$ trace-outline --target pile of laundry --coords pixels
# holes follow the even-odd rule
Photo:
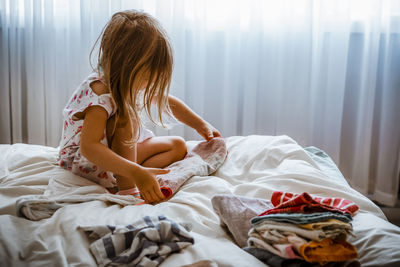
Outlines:
[[[301,259],[311,263],[317,263],[321,265],[331,262],[344,262],[358,258],[357,249],[351,244],[346,241],[348,235],[352,235],[352,217],[358,208],[353,202],[340,198],[330,198],[312,197],[308,193],[296,194],[277,191],[272,194],[271,201],[274,207],[265,211],[259,215],[251,219],[252,227],[248,234],[248,248],[244,249],[253,254],[252,248],[256,248],[267,251],[286,259]],[[257,254],[262,253],[262,251],[257,251]]]
[[[212,202],[214,209],[219,216],[224,227],[226,226],[237,244],[243,249],[268,265],[277,267],[284,266],[342,266],[340,267],[359,266],[357,249],[347,241],[348,234],[354,236],[351,221],[358,208],[357,204],[342,198],[331,198],[313,197],[307,193],[298,194],[276,191],[272,193],[271,201],[267,200],[230,195],[217,195],[213,197]]]

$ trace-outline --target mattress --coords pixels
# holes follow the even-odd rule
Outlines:
[[[223,165],[214,174],[207,176],[195,176],[189,179],[172,198],[165,202],[155,205],[132,205],[124,206],[99,200],[88,201],[69,205],[59,209],[49,218],[36,221],[17,216],[16,203],[21,197],[46,195],[49,183],[57,182],[67,187],[77,186],[69,182],[78,179],[75,175],[59,167],[56,163],[58,152],[57,148],[24,144],[0,145],[0,266],[72,266],[96,266],[96,262],[89,249],[89,241],[79,227],[96,224],[127,225],[144,216],[163,215],[177,222],[190,224],[192,229],[190,233],[194,238],[194,244],[168,257],[160,266],[180,266],[208,259],[219,266],[266,266],[260,261],[237,246],[230,235],[221,224],[218,216],[213,209],[210,199],[217,194],[230,194],[249,197],[269,199],[274,191],[285,191],[295,193],[306,192],[314,196],[346,198],[356,203],[360,209],[354,217],[353,225],[355,237],[350,237],[348,241],[357,247],[361,266],[400,266],[400,228],[388,222],[381,209],[366,197],[350,187],[333,162],[324,152],[315,147],[303,148],[288,136],[253,136],[237,136],[226,138],[228,155]],[[188,148],[195,146],[197,141],[187,141]]]

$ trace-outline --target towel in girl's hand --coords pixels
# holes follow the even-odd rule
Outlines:
[[[177,192],[180,187],[190,178],[195,175],[202,176],[207,176],[216,171],[223,163],[227,155],[227,150],[225,140],[222,138],[214,138],[209,141],[205,141],[198,143],[192,150],[191,149],[183,160],[176,162],[167,167],[170,171],[169,173],[162,175],[158,175],[157,179],[160,186],[161,190],[165,197],[170,197]]]

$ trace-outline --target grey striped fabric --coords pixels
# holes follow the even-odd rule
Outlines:
[[[90,245],[90,249],[96,260],[99,266],[143,266],[148,267],[157,266],[163,262],[171,253],[177,252],[190,245],[194,244],[194,239],[182,225],[170,220],[162,215],[152,217],[146,216],[129,225],[123,226],[113,226],[109,225],[93,226],[79,226],[85,232],[89,239],[94,240]]]

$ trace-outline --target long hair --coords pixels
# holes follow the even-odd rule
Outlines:
[[[90,57],[96,44],[101,36],[96,72],[103,73],[103,78],[116,104],[115,124],[122,119],[129,120],[132,127],[131,143],[139,138],[141,121],[140,116],[140,109],[144,108],[152,122],[164,126],[161,113],[171,114],[168,103],[168,97],[173,67],[173,55],[168,36],[158,21],[146,13],[134,10],[128,10],[114,14],[103,30],[92,49]],[[151,103],[156,104],[159,124],[151,115]],[[142,85],[147,85],[143,90]],[[141,102],[143,106],[139,107]]]

